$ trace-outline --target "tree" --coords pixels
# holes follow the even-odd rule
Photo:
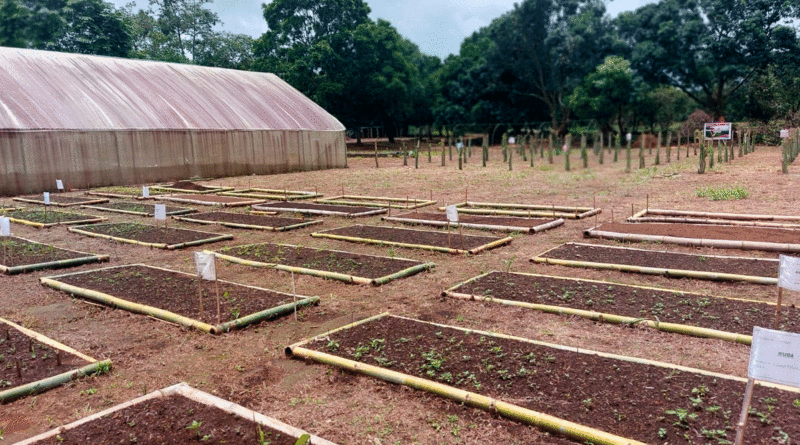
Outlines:
[[[148,30],[152,35],[140,37],[158,45],[152,48],[154,54],[170,54],[167,59],[179,59],[194,60],[203,49],[207,41],[216,37],[212,27],[220,22],[218,15],[203,6],[212,0],[150,0],[151,9],[145,13],[154,18],[155,27],[139,28]]]
[[[253,46],[254,42],[253,38],[248,35],[242,34],[234,34],[227,32],[218,32],[206,37],[201,48],[194,61],[196,63],[200,65],[242,70],[251,70],[254,62]]]
[[[662,0],[628,13],[621,13],[617,20],[620,33],[632,47],[632,67],[649,83],[663,83],[679,88],[711,113],[714,120],[724,116],[729,98],[766,68],[776,55],[781,38],[786,32],[780,21],[796,16],[797,11],[792,2],[780,0]]]
[[[611,124],[615,119],[621,133],[627,132],[624,120],[626,113],[626,108],[631,102],[633,95],[633,72],[629,61],[619,56],[608,56],[602,64],[598,65],[594,72],[588,75],[580,86],[575,89],[567,102],[579,117],[597,120],[602,130],[607,131],[611,130]]]

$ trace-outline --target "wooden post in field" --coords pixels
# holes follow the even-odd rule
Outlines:
[[[378,150],[377,141],[374,141],[374,150],[375,164],[376,168],[379,168],[378,154]]]

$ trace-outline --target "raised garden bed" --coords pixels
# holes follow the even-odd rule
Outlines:
[[[77,197],[75,196],[68,196],[56,193],[50,193],[50,206],[67,207],[103,203],[110,201],[106,198]],[[30,196],[14,197],[13,200],[23,202],[40,205],[45,205],[43,194]]]
[[[434,267],[435,263],[423,263],[408,259],[383,257],[332,250],[318,249],[282,244],[264,243],[230,247],[214,252],[217,257],[233,262],[250,266],[265,267],[333,279],[349,283],[362,284],[381,285],[397,279],[406,277]]]
[[[351,206],[384,207],[391,208],[404,209],[408,210],[436,204],[436,201],[431,200],[404,198],[400,198],[373,196],[341,195],[332,197],[314,200],[315,202],[327,204]]]
[[[149,192],[150,196],[146,198],[142,195],[142,187],[138,186],[111,186],[107,187],[102,187],[87,191],[85,193],[92,196],[101,196],[110,198],[127,199],[133,198],[138,200],[149,199],[155,199],[156,196],[169,193],[169,192],[150,189]]]
[[[82,376],[106,372],[110,369],[111,361],[98,361],[49,338],[0,317],[0,405],[16,399],[48,390]]]
[[[294,202],[274,202],[251,206],[254,211],[285,213],[294,213],[312,215],[358,217],[370,216],[387,212],[388,208],[377,208],[357,206],[348,206],[328,204],[322,204]]]
[[[446,215],[441,213],[429,213],[414,212],[393,216],[383,216],[382,220],[414,225],[426,225],[438,227],[456,227],[460,226],[466,228],[509,232],[536,233],[560,226],[564,223],[564,219],[537,219],[518,217],[488,216],[476,215],[459,215],[458,223],[449,222]]]
[[[58,248],[52,245],[44,244],[18,237],[0,237],[0,272],[11,275],[39,270],[72,267],[84,264],[106,261],[110,258],[106,255],[97,255]]]
[[[481,331],[469,330],[393,316],[381,315],[318,336],[287,348],[287,354],[297,358],[311,360],[420,389],[588,443],[621,444],[669,444],[674,445],[732,443],[746,385],[745,379],[658,362],[578,349]],[[797,420],[800,390],[756,383],[750,420],[745,431],[745,444],[773,444],[772,436],[793,442],[800,438],[800,424]]]
[[[160,196],[159,199],[176,202],[200,205],[227,207],[239,207],[263,203],[265,200],[261,199],[241,198],[239,197],[212,195],[208,194],[202,195],[180,194]]]
[[[39,228],[46,228],[61,225],[66,225],[87,224],[101,222],[106,220],[106,218],[79,213],[43,210],[16,210],[4,214],[13,222]]]
[[[120,242],[140,245],[170,250],[194,246],[226,240],[234,239],[232,235],[206,232],[184,229],[159,227],[135,223],[108,223],[77,226],[68,228],[69,231],[88,236],[108,239]]]
[[[658,209],[645,209],[628,218],[628,222],[658,222],[700,224],[725,225],[753,226],[800,229],[800,216],[773,215],[727,213],[716,213],[696,211],[668,210]]]
[[[475,202],[467,201],[455,204],[460,214],[499,215],[529,217],[546,217],[570,219],[582,219],[598,214],[603,210],[598,208],[565,206],[525,204]],[[446,207],[440,207],[439,210],[444,211]]]
[[[279,317],[292,312],[297,308],[318,303],[319,298],[294,295],[218,280],[220,300],[216,296],[215,284],[204,281],[202,303],[199,296],[198,278],[194,275],[138,264],[134,264],[41,278],[41,284],[61,291],[109,306],[155,317],[160,319],[214,334],[218,334],[259,322]]]
[[[375,226],[354,225],[354,226],[345,227],[312,233],[312,237],[335,239],[345,241],[423,249],[456,254],[474,254],[512,242],[511,236],[503,238],[488,236],[460,235],[456,232],[449,235],[445,232],[420,230]]]
[[[254,214],[250,214],[223,212],[208,212],[194,214],[189,216],[175,217],[178,220],[202,224],[216,224],[227,227],[246,229],[277,231],[284,231],[296,229],[316,224],[321,224],[322,220],[307,220],[295,218],[289,218],[277,217]]]
[[[624,324],[643,324],[664,331],[697,336],[715,338],[747,344],[751,342],[751,334],[755,326],[772,326],[775,318],[775,304],[741,299],[716,297],[681,291],[638,286],[615,284],[607,282],[531,274],[511,273],[493,271],[473,278],[444,291],[445,296],[476,301],[489,301],[507,305],[524,307],[554,314],[574,315],[597,321]],[[781,322],[780,329],[791,332],[800,332],[800,309],[789,305],[781,310]]]
[[[302,435],[309,435],[308,444],[335,445],[330,442],[279,421],[181,383],[143,396],[18,443],[18,445],[65,445],[69,444],[84,445],[89,437],[92,445],[130,444],[147,445],[234,444],[294,445]]]
[[[637,242],[647,241],[698,247],[706,247],[755,250],[800,253],[800,230],[781,229],[775,228],[667,223],[607,223],[584,231],[584,237],[590,237]]]
[[[316,198],[322,196],[321,194],[309,191],[299,191],[257,188],[249,188],[242,190],[235,190],[224,192],[220,192],[219,195],[258,199],[265,200],[276,200],[289,201]]]
[[[154,185],[149,188],[159,192],[193,194],[209,194],[230,191],[235,189],[233,187],[211,186],[203,185],[190,181],[179,181],[166,185]]]
[[[133,202],[116,202],[93,205],[83,205],[82,208],[111,212],[149,217],[153,217],[155,210],[155,204],[148,204]],[[181,215],[195,212],[195,209],[183,208],[179,207],[165,206],[166,215]]]
[[[536,262],[569,266],[616,270],[637,273],[661,275],[672,278],[689,278],[724,281],[742,281],[760,284],[777,285],[779,261],[772,259],[689,254],[577,243],[567,243],[549,250],[530,260]]]

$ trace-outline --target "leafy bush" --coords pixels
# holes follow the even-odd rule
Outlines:
[[[747,198],[749,196],[749,192],[742,186],[738,186],[734,187],[723,188],[705,187],[701,187],[696,190],[696,197],[707,197],[714,201],[725,200],[738,200]]]

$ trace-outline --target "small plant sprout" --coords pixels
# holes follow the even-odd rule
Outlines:
[[[196,437],[200,437],[200,433],[199,429],[203,422],[201,421],[193,420],[186,428],[187,430],[192,431],[195,435]]]

